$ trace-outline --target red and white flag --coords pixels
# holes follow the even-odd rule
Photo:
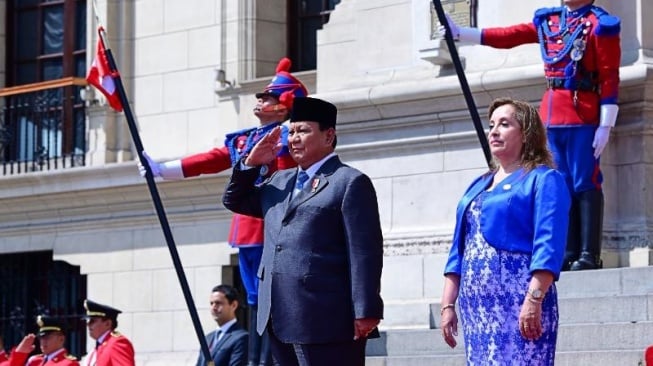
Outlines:
[[[123,109],[113,77],[118,75],[117,71],[112,72],[107,58],[106,49],[102,37],[98,37],[98,41],[97,45],[96,54],[90,69],[85,79],[106,97],[109,104],[116,111],[121,112]],[[104,30],[100,27],[97,32],[100,33]]]

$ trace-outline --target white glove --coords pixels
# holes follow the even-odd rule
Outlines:
[[[459,27],[451,18],[448,14],[444,14],[446,18],[454,40],[459,40],[465,42],[469,42],[477,44],[481,44],[481,32],[478,28],[464,27]],[[446,30],[443,24],[438,27],[438,32],[441,37],[446,37]]]
[[[460,27],[451,19],[449,15],[445,13],[445,16],[450,29],[452,33],[452,36],[454,40],[458,40],[460,36]],[[441,37],[444,38],[446,34],[446,29],[444,25],[440,24],[438,27],[438,32]]]
[[[143,157],[147,160],[149,166],[152,172],[153,177],[161,177],[161,172],[159,166],[159,164],[153,161],[145,151],[142,152]],[[138,161],[138,167],[141,177],[145,177],[146,173],[146,168],[142,165],[140,161]]]
[[[597,160],[602,153],[608,142],[611,129],[611,127],[605,126],[599,126],[595,132],[594,138],[592,146],[594,149],[594,156]]]
[[[146,159],[150,168],[152,172],[153,177],[160,177],[166,180],[180,180],[184,178],[183,171],[181,165],[181,161],[180,159],[160,163],[156,163],[144,150],[142,153],[144,158]],[[145,167],[139,162],[138,165],[139,172],[142,177],[145,177],[146,171]]]
[[[607,145],[609,139],[611,128],[615,125],[618,112],[618,106],[615,104],[607,104],[601,105],[600,112],[600,121],[599,126],[596,130],[594,137],[592,146],[594,149],[594,157],[598,159]]]

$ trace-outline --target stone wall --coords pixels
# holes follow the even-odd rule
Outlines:
[[[341,0],[318,36],[318,70],[297,74],[317,96],[334,102],[339,108],[337,153],[348,163],[370,175],[378,193],[385,245],[382,293],[387,306],[382,328],[429,328],[429,304],[437,302],[442,290],[442,272],[453,228],[456,203],[471,179],[487,169],[457,79],[448,59],[446,47],[433,33],[435,25],[428,0]],[[58,172],[0,178],[0,248],[2,252],[53,250],[55,257],[79,266],[88,276],[88,297],[122,308],[121,330],[134,340],[140,365],[194,364],[198,347],[145,184],[136,171],[130,139],[121,115],[115,115],[100,104],[89,109],[89,167]],[[224,133],[255,124],[251,109],[255,102],[253,94],[269,82],[279,51],[261,35],[281,29],[283,1],[274,7],[264,1],[222,1],[200,0],[189,2],[145,0],[99,2],[115,45],[145,148],[154,158],[171,159],[221,146]],[[647,182],[652,180],[651,142],[653,25],[645,21],[653,12],[651,1],[614,2],[596,1],[623,18],[620,116],[602,160],[605,177],[606,210],[604,230],[606,267],[651,265],[653,201]],[[235,251],[225,244],[230,216],[219,202],[229,172],[224,174],[159,185],[205,332],[213,327],[204,298],[213,284],[225,280],[224,269],[233,264]],[[483,121],[490,100],[507,95],[538,104],[543,87],[542,68],[536,44],[498,51],[478,45],[458,44],[469,84]],[[490,6],[480,1],[478,19],[480,27],[530,21],[534,7],[558,5],[558,0],[498,0]],[[223,69],[232,85],[220,85],[215,78],[217,69]],[[119,19],[133,19],[132,27],[120,24]],[[457,11],[465,2],[447,3]],[[96,42],[89,37],[89,50]]]

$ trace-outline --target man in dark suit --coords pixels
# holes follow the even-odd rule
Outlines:
[[[270,333],[273,358],[282,365],[364,365],[366,338],[377,335],[376,327],[383,315],[383,303],[379,293],[383,258],[383,243],[376,194],[370,179],[361,172],[342,163],[335,153],[337,108],[332,104],[316,98],[301,97],[294,100],[288,137],[289,151],[300,167],[279,171],[260,185],[255,184],[261,167],[270,162],[279,150],[280,129],[273,130],[260,141],[245,159],[235,165],[232,177],[223,197],[225,207],[238,213],[264,218],[265,233],[263,258],[258,272],[260,283],[259,292],[258,332],[262,333],[267,328]]]
[[[223,284],[214,287],[210,296],[210,312],[217,324],[218,328],[205,336],[215,366],[244,366],[247,364],[248,348],[248,332],[237,323],[236,314],[239,305],[238,294],[236,289],[228,285]],[[197,362],[197,366],[206,366],[207,363],[201,351]]]

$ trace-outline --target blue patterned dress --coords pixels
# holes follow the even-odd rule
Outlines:
[[[523,338],[519,330],[518,319],[531,277],[529,271],[531,255],[495,249],[486,242],[481,232],[479,223],[482,201],[487,191],[474,199],[466,213],[466,232],[459,297],[460,312],[468,365],[553,365],[554,361],[558,321],[557,295],[555,285],[550,286],[542,305],[543,336],[533,342]]]

